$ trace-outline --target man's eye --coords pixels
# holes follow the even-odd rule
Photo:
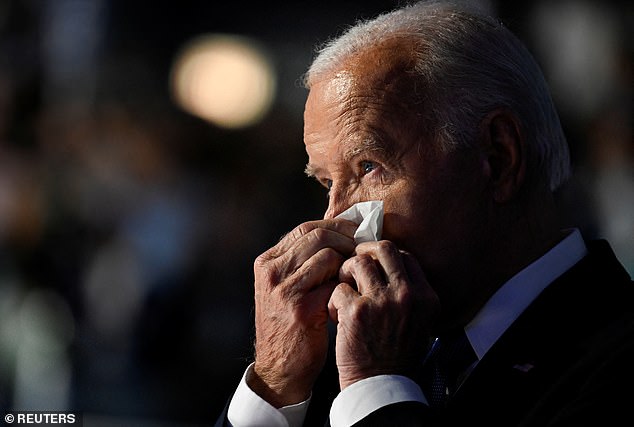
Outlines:
[[[367,174],[368,173],[372,171],[376,168],[376,164],[374,162],[368,161],[362,161],[361,164],[361,168],[363,172]]]
[[[330,193],[333,183],[333,181],[329,179],[327,181],[326,179],[324,183],[328,191],[327,192],[326,197],[328,198],[330,197]]]

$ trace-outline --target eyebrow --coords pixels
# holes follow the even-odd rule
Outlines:
[[[304,171],[305,174],[309,177],[316,177],[320,169],[314,165],[310,163],[308,163],[305,168]]]
[[[344,151],[343,157],[346,162],[356,157],[361,154],[369,152],[379,152],[384,155],[388,155],[388,150],[384,142],[374,137],[367,137],[359,143],[353,144]]]

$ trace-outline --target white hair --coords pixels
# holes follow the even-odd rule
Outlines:
[[[317,80],[337,70],[352,56],[392,39],[412,41],[414,61],[412,72],[419,88],[412,101],[411,109],[418,109],[427,129],[433,129],[443,150],[474,143],[482,118],[496,108],[506,108],[512,111],[520,121],[522,129],[528,141],[529,158],[535,168],[536,177],[544,179],[551,190],[555,190],[570,175],[570,157],[565,137],[546,82],[539,66],[522,42],[496,19],[476,9],[440,1],[423,1],[405,6],[372,19],[358,22],[338,37],[329,41],[318,50],[317,55],[304,77],[304,83],[307,88]]]

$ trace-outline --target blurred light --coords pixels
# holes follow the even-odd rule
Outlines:
[[[110,345],[126,347],[134,331],[134,325],[141,308],[144,292],[144,286],[140,264],[136,253],[125,240],[115,237],[97,252],[87,268],[84,291],[84,303],[90,325],[99,336]]]
[[[620,34],[618,22],[618,13],[610,3],[581,0],[568,0],[558,2],[542,1],[536,7],[532,22],[532,29],[539,57],[543,59],[545,68],[559,105],[578,115],[594,114],[615,92]]]
[[[20,305],[22,296],[19,289],[26,285],[16,276],[9,275],[9,277],[1,277],[0,280],[0,384],[7,383],[14,378],[14,373],[17,350],[20,342],[20,321],[19,317]],[[3,272],[3,276],[7,274]],[[2,398],[0,395],[0,402]]]
[[[19,337],[15,378],[14,401],[15,409],[23,410],[37,408],[45,408],[51,410],[67,410],[70,397],[71,365],[68,350],[74,337],[75,329],[74,318],[66,301],[57,293],[47,290],[33,290],[26,295],[18,313]]]
[[[47,102],[67,101],[92,101],[96,90],[100,49],[106,30],[106,0],[79,1],[75,0],[47,0],[37,4],[42,8],[41,26],[42,40],[43,83],[42,88]]]
[[[171,86],[172,94],[178,105],[190,113],[219,126],[227,128],[237,128],[244,127],[257,123],[267,112],[273,101],[276,83],[273,68],[264,53],[251,41],[243,37],[224,35],[207,35],[195,39],[186,44],[172,65]]]

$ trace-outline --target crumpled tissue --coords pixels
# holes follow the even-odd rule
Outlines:
[[[383,201],[366,201],[355,204],[337,216],[337,218],[341,218],[348,219],[360,225],[354,234],[355,244],[370,241],[377,241],[381,239],[383,223]]]

